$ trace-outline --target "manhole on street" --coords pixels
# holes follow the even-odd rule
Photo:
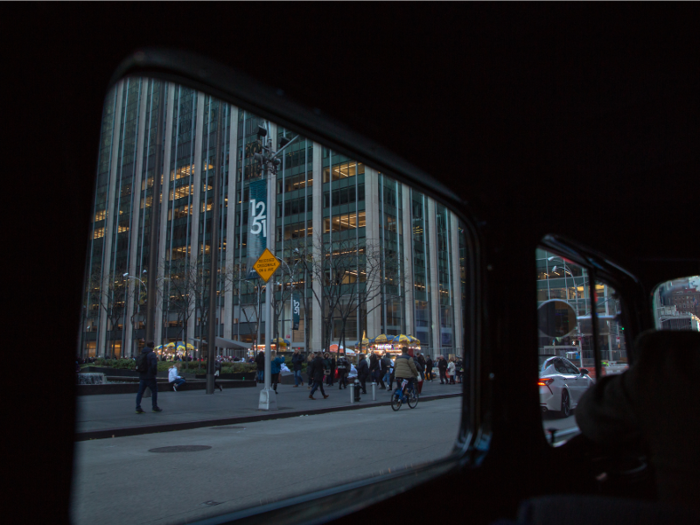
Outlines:
[[[212,448],[211,446],[195,445],[182,445],[180,446],[172,446],[155,448],[149,450],[149,452],[158,453],[163,453],[186,452],[193,452],[207,450]]]

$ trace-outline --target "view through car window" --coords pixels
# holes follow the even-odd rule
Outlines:
[[[539,340],[538,347],[538,385],[544,430],[551,444],[561,443],[578,433],[574,412],[581,396],[596,380],[595,344],[599,347],[602,375],[622,373],[628,366],[626,341],[621,320],[621,307],[620,300],[612,286],[598,280],[592,281],[587,269],[567,259],[543,249],[538,249],[536,254],[537,264],[537,288]],[[594,336],[593,322],[597,323],[597,337]],[[591,308],[592,301],[596,308]]]
[[[654,290],[654,311],[657,330],[685,330],[700,331],[700,275],[676,279],[662,283]]]
[[[73,517],[75,523],[138,522],[180,523],[424,464],[451,454],[459,429],[466,370],[464,313],[469,282],[467,272],[468,243],[463,225],[447,207],[377,170],[242,109],[183,86],[143,77],[121,80],[106,96],[101,132],[91,233],[87,248],[82,313],[77,352],[78,412]],[[168,488],[173,497],[156,505],[144,492],[152,484]]]

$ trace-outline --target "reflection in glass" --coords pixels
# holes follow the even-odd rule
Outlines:
[[[595,345],[599,348],[601,359],[601,374],[606,375],[620,373],[627,369],[627,348],[621,314],[621,302],[615,290],[608,284],[601,281],[590,282],[589,272],[585,268],[546,250],[538,249],[536,254],[537,262],[537,286],[539,342],[538,353],[540,406],[543,416],[543,427],[551,443],[562,443],[578,432],[573,413],[581,396],[596,380]],[[592,322],[597,318],[598,338],[594,338]],[[591,284],[596,308],[591,309]]]

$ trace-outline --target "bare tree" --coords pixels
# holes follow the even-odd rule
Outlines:
[[[245,264],[236,264],[224,274],[228,282],[228,287],[232,290],[234,297],[238,298],[238,306],[240,313],[245,319],[246,325],[255,324],[255,333],[259,333],[259,327],[261,320],[261,289],[262,281],[258,278],[250,278],[247,268]],[[257,339],[256,335],[256,344],[261,344]]]
[[[270,288],[275,291],[272,296],[273,330],[273,338],[277,339],[279,336],[279,319],[282,314],[287,300],[291,300],[292,294],[297,291],[304,292],[304,266],[300,264],[301,260],[300,256],[302,252],[294,246],[286,250],[287,256],[282,258],[282,262],[281,266],[268,283],[269,286],[271,283],[275,286]]]
[[[169,276],[157,282],[157,289],[159,294],[163,299],[163,308],[168,312],[175,312],[177,316],[177,323],[181,330],[181,340],[187,343],[186,336],[189,321],[195,310],[195,296],[193,283],[197,283],[198,273],[197,265],[192,263],[188,258],[172,260],[166,263],[162,273]]]
[[[119,326],[119,321],[123,322],[127,304],[130,297],[129,285],[124,275],[125,271],[124,267],[119,266],[104,276],[98,267],[93,273],[88,284],[88,304],[97,306],[107,318],[107,330],[113,332],[117,330]],[[116,339],[111,338],[109,342],[109,357],[114,359]]]
[[[344,348],[348,319],[357,312],[360,317],[360,325],[364,323],[371,312],[405,293],[406,279],[402,272],[400,255],[394,251],[382,249],[380,245],[369,243],[362,239],[358,242],[354,240],[324,241],[322,236],[316,236],[313,242],[314,249],[310,250],[303,244],[299,249],[300,261],[310,279],[312,293],[321,310],[323,331],[323,348],[328,349],[330,345],[336,320],[340,321],[340,342]],[[316,281],[321,282],[320,293],[312,286]],[[314,252],[321,254],[320,258],[314,256]]]
[[[181,328],[181,340],[185,342],[188,327],[193,314],[197,322],[197,313],[199,313],[200,342],[203,338],[204,327],[208,326],[209,314],[209,303],[211,268],[207,257],[200,256],[197,260],[186,258],[172,260],[165,263],[164,274],[169,275],[160,282],[158,288],[160,295],[165,297],[164,306],[168,305],[166,310],[176,312],[178,324]],[[232,271],[223,266],[218,269],[218,277],[217,289],[219,294],[225,293],[233,283],[229,275]]]

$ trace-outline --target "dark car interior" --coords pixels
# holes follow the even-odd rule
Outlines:
[[[660,501],[646,442],[606,447],[574,432],[556,438],[538,403],[538,354],[550,354],[538,347],[537,249],[583,269],[591,301],[610,287],[610,322],[625,328],[617,333],[617,348],[627,348],[623,366],[634,365],[636,339],[643,331],[660,329],[654,316],[656,288],[666,281],[700,275],[699,217],[700,83],[696,10],[680,5],[627,6],[459,5],[357,5],[274,4],[87,6],[42,4],[4,12],[6,126],[8,247],[13,254],[5,276],[22,285],[8,295],[8,348],[19,361],[8,366],[10,399],[5,427],[11,501],[10,522],[69,524],[76,410],[73,360],[104,97],[123,78],[146,77],[185,85],[246,109],[373,166],[443,204],[463,222],[471,253],[467,271],[470,288],[464,323],[468,380],[464,384],[460,429],[451,456],[405,470],[211,518],[200,523],[332,523],[430,521],[483,524],[515,519],[530,523],[696,523],[696,508]],[[608,364],[598,344],[591,343],[586,373],[601,379]],[[592,339],[608,333],[588,313]],[[688,392],[687,403],[698,399],[697,392]]]

